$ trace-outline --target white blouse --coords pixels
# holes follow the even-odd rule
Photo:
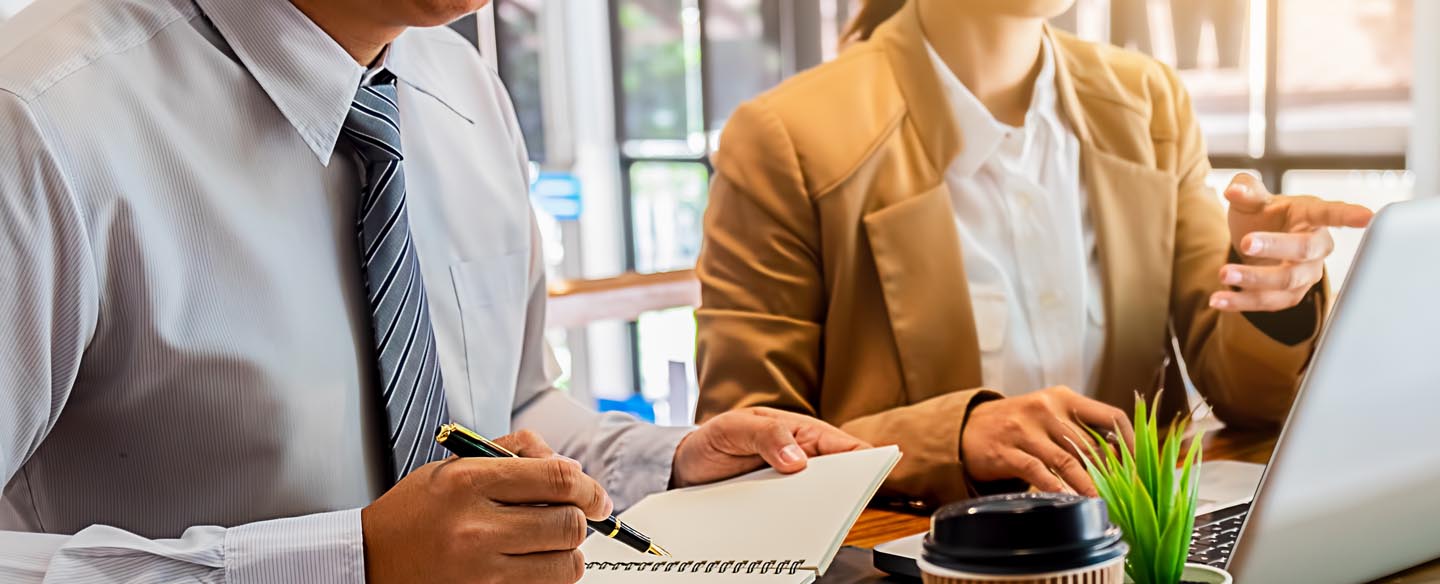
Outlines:
[[[1013,127],[998,121],[960,81],[931,47],[930,53],[963,138],[961,152],[947,170],[946,178],[952,197],[980,345],[983,384],[1012,396],[1059,385],[1094,396],[1105,333],[1105,313],[1095,235],[1079,170],[1079,141],[1058,110],[1053,49],[1046,39],[1041,67],[1023,127]]]

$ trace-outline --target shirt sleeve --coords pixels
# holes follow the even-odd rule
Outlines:
[[[98,306],[98,285],[88,241],[77,204],[33,114],[18,97],[0,89],[0,137],[7,145],[0,149],[0,273],[0,375],[0,483],[7,483],[32,455],[55,424],[79,372],[80,359],[94,331]]]
[[[515,410],[512,415],[512,428],[536,431],[558,452],[580,462],[585,471],[603,485],[620,511],[648,495],[668,488],[674,454],[679,442],[694,428],[655,426],[621,413],[599,413],[554,388],[558,367],[544,336],[547,295],[539,233],[532,220],[532,242],[531,289]]]
[[[0,534],[0,581],[18,584],[127,584],[183,582],[242,584],[281,582],[310,582],[320,584],[360,584],[364,582],[363,534],[359,509],[258,522],[229,529],[211,526],[190,528],[178,539],[150,540],[113,527],[91,526],[72,536],[8,532]]]
[[[82,213],[63,170],[63,160],[50,145],[39,116],[19,96],[0,90],[0,170],[0,287],[0,446],[0,484],[8,484],[30,458],[54,426],[76,380],[82,355],[94,332],[98,311],[98,280]],[[358,509],[253,523],[232,528],[193,527],[174,540],[152,540],[109,526],[91,526],[71,536],[0,531],[0,583],[100,583],[215,582],[238,584],[279,582],[360,583],[364,581],[363,533]]]

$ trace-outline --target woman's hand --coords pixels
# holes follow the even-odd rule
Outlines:
[[[1054,492],[1073,491],[1086,496],[1096,496],[1096,491],[1076,450],[1096,443],[1077,421],[1102,432],[1118,427],[1127,443],[1133,443],[1133,430],[1127,415],[1119,409],[1080,395],[1065,387],[1053,387],[1026,395],[982,403],[973,408],[962,432],[961,449],[966,470],[972,479],[979,481],[1023,479],[1039,490]]]
[[[1220,270],[1221,283],[1239,290],[1223,290],[1213,294],[1209,303],[1216,309],[1232,312],[1271,312],[1284,310],[1298,305],[1324,274],[1324,259],[1335,249],[1329,227],[1363,228],[1369,224],[1374,213],[1361,206],[1340,202],[1326,201],[1308,196],[1271,195],[1259,180],[1247,174],[1239,174],[1223,193],[1230,203],[1228,220],[1234,248],[1243,260],[1242,264],[1228,264]]]

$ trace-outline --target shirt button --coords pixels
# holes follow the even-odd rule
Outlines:
[[[1017,201],[1020,203],[1021,207],[1028,210],[1032,207],[1033,201],[1033,193],[1028,189],[1023,188],[1016,191]]]
[[[1046,292],[1041,295],[1040,300],[1042,307],[1049,309],[1056,309],[1060,303],[1060,295],[1053,291],[1049,292]]]

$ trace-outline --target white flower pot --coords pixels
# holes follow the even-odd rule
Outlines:
[[[1200,584],[1233,584],[1233,578],[1227,571],[1201,564],[1187,563],[1182,574],[1182,581]],[[1126,584],[1134,584],[1128,575],[1125,579]]]
[[[1233,577],[1227,572],[1221,569],[1201,564],[1187,563],[1183,572],[1182,580],[1188,582],[1194,582],[1200,584],[1233,584]]]

